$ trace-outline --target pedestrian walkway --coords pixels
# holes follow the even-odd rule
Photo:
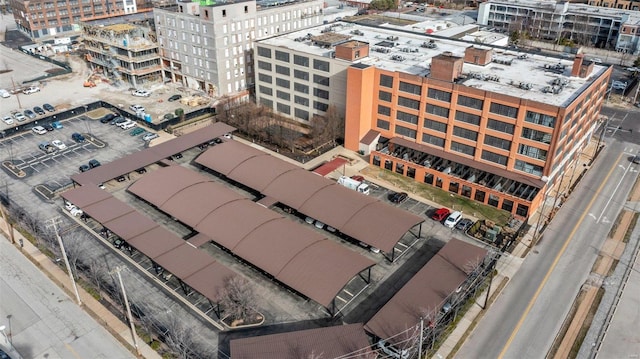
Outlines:
[[[10,241],[13,237],[16,246],[20,247],[23,254],[39,268],[54,282],[65,291],[72,301],[76,302],[76,298],[68,275],[57,265],[17,231],[13,229],[13,236],[9,233],[7,223],[0,217],[0,229],[6,234]],[[102,305],[81,287],[77,287],[82,306],[88,314],[104,327],[119,341],[133,353],[136,353],[131,331],[128,325],[124,323]],[[137,342],[139,354],[137,357],[151,359],[159,359],[162,357],[139,338],[137,338]]]

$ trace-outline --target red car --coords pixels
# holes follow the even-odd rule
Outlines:
[[[437,210],[436,210],[431,217],[432,219],[436,221],[441,222],[446,218],[448,217],[450,213],[451,213],[449,209],[445,208],[441,208]]]
[[[354,175],[350,177],[352,178],[351,179],[361,182],[365,182],[363,181],[365,180],[363,176],[358,175]]]

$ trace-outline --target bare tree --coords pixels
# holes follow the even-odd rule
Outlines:
[[[64,245],[71,269],[74,273],[74,276],[77,277],[77,268],[81,258],[84,258],[86,254],[89,249],[88,239],[85,234],[78,231],[73,231],[65,235],[61,235],[64,242]]]
[[[336,140],[344,138],[344,118],[340,114],[335,105],[330,105],[327,110],[326,115],[326,123],[327,135],[330,141],[333,141],[334,146],[336,144]]]
[[[224,280],[224,286],[218,293],[218,301],[223,308],[224,312],[228,315],[231,320],[242,320],[246,321],[256,314],[257,298],[253,284],[243,277],[237,275],[229,277]]]
[[[309,135],[311,139],[314,149],[318,151],[320,147],[326,142],[328,135],[328,127],[326,118],[316,115],[311,118],[310,125],[310,131]]]

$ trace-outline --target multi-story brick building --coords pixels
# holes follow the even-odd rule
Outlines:
[[[149,11],[153,7],[150,0],[101,0],[97,1],[89,0],[10,0],[10,5],[16,23],[19,29],[33,39],[39,39],[44,40],[58,36],[77,36],[81,33],[80,22],[124,15],[142,11]]]
[[[248,1],[224,2],[217,3],[205,1],[198,2],[182,1],[169,8],[154,8],[154,17],[163,63],[165,77],[189,87],[202,90],[213,96],[241,93],[253,86],[254,73],[253,68],[253,42],[259,39],[322,24],[322,1],[317,0],[294,2]]]
[[[581,53],[574,61],[559,58],[528,54],[455,40],[436,39],[423,35],[349,24],[336,24],[306,30],[262,41],[257,44],[257,97],[260,102],[299,120],[304,120],[298,113],[312,110],[315,102],[330,103],[345,109],[345,147],[370,155],[370,163],[442,189],[526,217],[536,210],[551,186],[564,176],[567,165],[577,157],[595,130],[611,70],[585,60]]]

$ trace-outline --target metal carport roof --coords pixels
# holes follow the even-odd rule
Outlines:
[[[383,306],[365,326],[368,331],[383,339],[388,339],[392,344],[401,342],[414,334],[414,330],[419,323],[421,318],[433,317],[441,308],[448,296],[456,290],[466,279],[470,270],[469,263],[477,264],[484,259],[487,253],[485,249],[476,246],[456,239],[451,240]]]
[[[196,163],[222,174],[235,181],[258,191],[267,196],[274,198],[279,202],[328,225],[349,236],[391,254],[397,242],[411,229],[425,220],[421,217],[348,189],[331,180],[305,170],[297,166],[236,141],[229,141],[209,149],[196,158]]]
[[[170,156],[214,139],[228,133],[235,131],[235,128],[222,122],[218,122],[201,129],[137,152],[132,154],[101,165],[88,171],[72,175],[71,179],[75,182],[82,185],[94,184],[95,185],[99,184],[134,171],[138,169],[157,162]]]
[[[243,197],[232,190],[214,182],[208,182],[198,179],[201,175],[180,166],[165,167],[148,173],[128,188],[130,192],[155,205],[163,211],[174,210],[166,213],[185,223],[193,223],[195,219],[203,219],[192,228],[225,247],[239,257],[261,269],[291,288],[326,307],[330,305],[337,293],[357,274],[374,265],[373,261],[329,240],[315,232],[289,220]],[[209,198],[214,203],[217,197],[226,198],[221,205],[213,209],[203,218],[201,214],[196,213],[200,208],[194,207],[189,211],[176,211],[184,206],[175,206],[174,201],[188,201],[195,196],[193,192],[181,197],[182,191],[173,186],[171,178],[191,178],[191,180],[182,182],[189,189],[197,188],[190,183],[198,183],[200,203],[207,203],[204,199]],[[167,186],[172,194],[167,201],[163,186]],[[154,187],[154,192],[145,189]],[[164,205],[159,204],[163,199]],[[269,243],[274,246],[268,248]],[[253,262],[256,258],[258,263]]]

